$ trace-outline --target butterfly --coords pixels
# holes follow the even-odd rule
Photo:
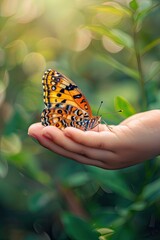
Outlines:
[[[45,107],[41,115],[41,121],[43,126],[47,126],[51,125],[63,130],[67,127],[74,127],[85,131],[93,128],[99,124],[101,117],[99,116],[93,116],[92,113],[91,108],[87,100],[77,85],[64,75],[52,69],[48,69],[44,74],[42,80],[43,90],[43,94]]]

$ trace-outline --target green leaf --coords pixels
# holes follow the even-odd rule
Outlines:
[[[149,68],[149,73],[147,75],[146,81],[154,80],[156,77],[160,75],[160,62],[156,61],[158,62],[153,62],[151,65],[150,70]]]
[[[138,201],[140,202],[135,202],[130,206],[128,210],[129,210],[132,211],[130,210],[135,211],[143,211],[146,207],[147,203],[146,205],[146,202],[142,201]]]
[[[106,54],[101,53],[101,55],[99,57],[103,60],[109,65],[118,70],[131,77],[134,79],[139,80],[139,76],[138,72],[132,69],[127,67],[110,56]]]
[[[111,14],[121,16],[125,15],[129,15],[129,16],[131,15],[131,11],[127,8],[121,5],[118,5],[117,3],[116,7],[114,6],[108,5],[104,5],[92,6],[90,9],[95,11],[99,13],[100,12],[109,13],[113,13]]]
[[[129,4],[130,8],[134,10],[135,12],[138,8],[138,4],[136,0],[132,0]]]
[[[135,20],[137,23],[141,23],[144,19],[152,10],[154,8],[151,1],[149,0],[145,0],[147,1],[143,1],[139,2],[139,8],[137,14],[135,16]]]
[[[143,199],[144,199],[150,202],[154,202],[158,200],[160,200],[160,179],[158,179],[153,182],[145,186],[145,188],[143,190],[142,195]]]
[[[159,45],[160,43],[160,38],[158,38],[156,39],[147,45],[142,49],[141,54],[143,55],[148,52],[153,48]]]
[[[132,40],[131,36],[124,32],[119,29],[113,29],[112,31],[112,35],[113,33],[115,37],[116,36],[119,40],[120,38],[122,45],[123,43],[123,46],[130,48],[128,49],[133,48],[133,44],[134,46],[133,42],[133,38]]]
[[[106,240],[105,239],[107,240],[109,237],[109,236],[113,235],[114,232],[115,231],[109,228],[100,228],[96,230],[102,235],[100,236],[103,236],[103,238],[101,237],[100,239],[104,240],[102,239]]]
[[[85,172],[79,172],[74,174],[71,174],[65,181],[65,183],[71,187],[76,187],[84,185],[89,182],[90,179],[87,173]]]
[[[66,233],[68,234],[71,239],[78,240],[87,240],[91,239],[93,240],[97,240],[99,235],[91,226],[91,225],[82,219],[73,215],[69,214],[65,213],[67,214],[62,215],[62,219]]]
[[[126,33],[125,33],[122,31],[118,29],[113,29],[111,30],[105,27],[104,27],[97,25],[93,25],[91,26],[87,26],[87,28],[93,32],[94,32],[103,36],[107,36],[108,37],[113,41],[118,44],[124,46],[128,48],[133,48],[133,42],[131,37]]]
[[[135,114],[136,112],[136,111],[132,105],[123,97],[119,96],[118,95],[115,99],[115,102],[114,103],[116,111],[122,110],[123,111],[119,114],[122,116],[125,118],[126,118]]]
[[[143,1],[139,1],[139,12],[141,12],[145,10],[149,10],[148,9],[153,7],[152,2],[152,0],[147,0]]]
[[[100,169],[95,167],[87,166],[87,168],[93,177],[94,180],[98,182],[99,185],[103,188],[108,188],[124,197],[125,198],[129,199],[133,199],[134,195],[130,190],[128,186],[122,176],[118,170],[117,171],[113,170],[106,170]]]
[[[53,192],[50,192],[40,191],[38,192],[37,192],[34,194],[33,195],[29,200],[29,209],[34,212],[39,211],[48,206],[48,204],[52,201],[53,201],[54,196]]]

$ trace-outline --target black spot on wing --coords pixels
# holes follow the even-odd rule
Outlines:
[[[62,107],[61,103],[57,103],[55,106],[57,108],[58,108]]]
[[[62,93],[66,92],[65,91],[65,89],[63,88],[59,91]]]
[[[67,105],[66,108],[67,111],[69,111],[73,108],[72,107],[71,105]]]
[[[83,98],[81,102],[79,103],[83,103],[87,101]]]
[[[78,99],[82,97],[82,96],[81,92],[80,94],[74,95],[73,98],[75,99],[79,98]]]
[[[47,105],[46,103],[47,108],[51,108],[52,106],[52,104],[48,101]]]
[[[60,81],[60,78],[54,77],[54,82],[57,83]]]
[[[82,111],[78,109],[77,109],[74,111],[77,116],[79,116],[83,115]]]
[[[65,99],[60,102],[62,103],[66,103],[67,100]]]
[[[75,85],[71,84],[68,86],[66,86],[66,90],[70,91],[76,89],[78,87]]]
[[[57,112],[60,114],[62,114],[62,110],[60,108]]]

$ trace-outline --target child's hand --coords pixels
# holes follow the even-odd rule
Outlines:
[[[107,169],[115,169],[127,167],[149,159],[160,154],[160,110],[153,110],[147,112],[136,114],[120,123],[118,126],[112,126],[111,130],[105,125],[101,124],[91,131],[84,132],[81,130],[75,128],[69,127],[62,131],[57,128],[52,126],[44,127],[39,123],[31,125],[29,129],[29,135],[37,139],[41,145],[56,153],[84,164],[92,165]]]

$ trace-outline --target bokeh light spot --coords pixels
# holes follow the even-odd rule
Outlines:
[[[102,37],[102,42],[105,49],[111,53],[115,53],[120,52],[123,48],[123,46],[116,43],[111,39],[109,37],[105,36]]]
[[[32,52],[30,53],[24,58],[23,65],[23,69],[26,73],[30,73],[30,74],[34,73],[38,71],[40,71],[45,68],[46,64],[45,58],[39,53],[36,52]]]

